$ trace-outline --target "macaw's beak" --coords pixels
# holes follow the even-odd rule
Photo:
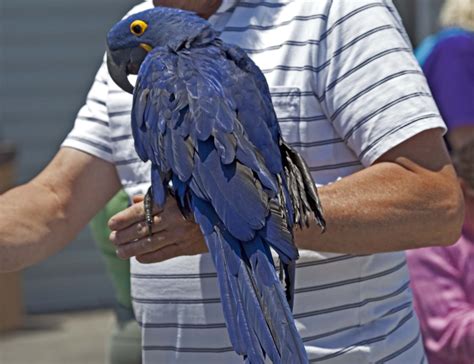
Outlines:
[[[125,91],[133,94],[134,88],[129,81],[127,76],[130,74],[137,74],[142,63],[148,53],[146,47],[138,46],[140,47],[114,50],[112,51],[107,45],[107,63],[109,74],[118,86]]]

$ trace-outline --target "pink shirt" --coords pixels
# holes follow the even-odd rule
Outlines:
[[[411,286],[413,291],[415,308],[420,321],[426,351],[430,364],[446,364],[450,363],[463,364],[474,364],[474,235],[465,233],[455,245],[448,247],[433,247],[407,251],[409,269],[411,274]]]

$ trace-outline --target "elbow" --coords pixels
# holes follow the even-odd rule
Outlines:
[[[449,246],[455,244],[459,239],[461,235],[464,218],[464,205],[461,201],[458,206],[453,208],[447,215],[446,221],[446,227],[443,239],[439,245],[444,246]]]
[[[435,238],[434,245],[443,246],[449,246],[457,242],[461,236],[463,223],[464,223],[464,197],[456,179],[455,183],[451,183],[448,187],[444,188],[444,192],[441,196],[440,200],[439,215],[437,222],[441,228],[436,229],[437,233]]]
[[[413,247],[415,248],[432,247],[434,246],[445,247],[455,244],[460,238],[464,221],[464,199],[460,184],[455,174],[453,169],[449,169],[443,173],[425,173],[417,178],[412,180],[412,188],[411,192],[416,201],[412,206],[417,212],[418,216],[412,220],[415,233],[413,237],[415,241]]]

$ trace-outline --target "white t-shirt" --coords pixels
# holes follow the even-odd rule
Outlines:
[[[326,184],[370,166],[377,158],[395,146],[424,130],[444,127],[423,75],[418,66],[398,15],[390,0],[246,1],[226,1],[210,20],[226,42],[236,44],[245,49],[266,76],[284,139],[304,156],[317,183]],[[311,362],[338,363],[425,363],[417,319],[413,312],[404,252],[358,256],[302,251],[297,265],[294,315]],[[132,292],[136,316],[143,328],[144,363],[242,363],[241,359],[233,351],[228,337],[220,304],[216,273],[209,254],[180,257],[158,264],[142,265],[132,259]],[[144,192],[150,185],[150,166],[139,160],[134,150],[130,127],[131,96],[120,90],[111,80],[104,64],[98,73],[85,105],[79,112],[74,128],[62,145],[79,149],[115,164],[125,190],[131,195]],[[132,10],[139,11],[152,6],[147,1]]]

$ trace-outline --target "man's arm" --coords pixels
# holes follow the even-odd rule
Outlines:
[[[322,234],[315,223],[310,228],[295,231],[295,241],[300,248],[319,251],[353,254],[367,254],[401,250],[434,245],[447,245],[455,242],[460,234],[463,217],[463,199],[456,176],[445,147],[440,129],[433,129],[421,133],[395,147],[378,159],[375,164],[366,169],[320,189],[320,195],[328,224],[326,233]],[[113,217],[108,224],[112,230],[111,241],[117,245],[119,255],[123,258],[134,256],[143,263],[159,262],[176,256],[202,253],[208,251],[202,236],[194,224],[179,218],[179,211],[174,202],[168,202],[164,211],[160,211],[155,219],[154,235],[148,239],[142,203],[135,205]]]
[[[120,184],[113,165],[98,158],[71,148],[62,148],[51,162],[38,176],[28,183],[13,189],[0,196],[0,271],[8,271],[17,270],[37,262],[47,257],[65,246],[87,223],[106,202],[118,191]]]
[[[321,189],[320,194],[328,225],[326,234],[318,235],[316,226],[296,231],[296,242],[300,248],[313,250],[342,253],[365,254],[402,250],[437,245],[448,245],[454,243],[460,235],[463,219],[463,199],[457,178],[442,139],[442,135],[440,129],[433,129],[420,133],[395,147],[380,157],[372,166]]]

